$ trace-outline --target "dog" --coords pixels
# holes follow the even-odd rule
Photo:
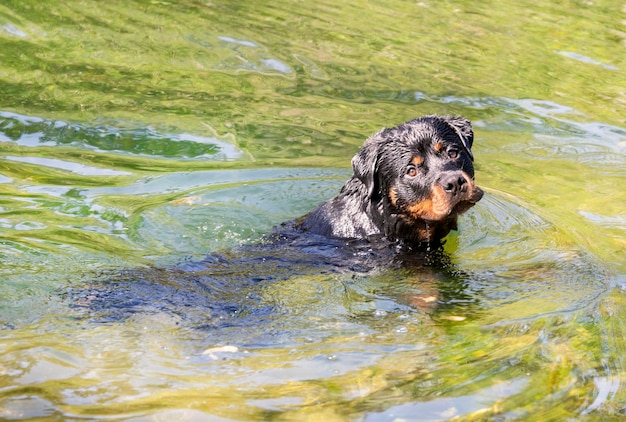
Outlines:
[[[471,150],[474,135],[470,121],[462,117],[430,115],[412,120],[393,128],[384,129],[369,138],[352,160],[353,175],[345,184],[338,195],[320,205],[310,213],[296,221],[296,227],[303,231],[318,234],[332,238],[357,239],[381,236],[392,242],[400,242],[419,247],[437,245],[452,230],[457,230],[457,217],[475,205],[483,197],[483,192],[474,182],[473,154]]]
[[[263,241],[241,246],[230,252],[212,253],[199,262],[182,262],[174,268],[138,268],[101,276],[105,283],[96,282],[92,287],[72,289],[68,294],[76,309],[86,309],[91,319],[104,322],[116,321],[138,314],[158,312],[183,317],[196,327],[214,329],[226,324],[249,325],[273,313],[274,306],[260,306],[258,297],[263,285],[301,275],[326,274],[367,274],[379,268],[410,268],[419,272],[421,280],[437,280],[437,271],[446,271],[450,263],[442,247],[442,239],[457,226],[457,217],[477,203],[483,197],[483,191],[475,185],[472,150],[473,131],[469,120],[460,117],[431,115],[418,118],[389,129],[383,129],[368,139],[352,160],[353,174],[336,196],[323,203],[306,215],[278,226]],[[421,310],[433,309],[433,301],[442,295],[429,287],[426,292],[405,300]]]

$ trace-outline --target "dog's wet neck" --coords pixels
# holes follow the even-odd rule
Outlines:
[[[440,221],[429,221],[404,217],[400,215],[396,215],[397,220],[392,231],[386,233],[390,239],[398,240],[409,244],[420,245],[420,249],[424,249],[423,245],[440,245],[444,237],[452,230],[457,230],[457,219],[454,217]]]
[[[388,239],[393,242],[404,242],[408,244],[419,246],[419,250],[425,250],[424,245],[440,245],[443,239],[450,231],[458,228],[456,215],[450,217],[440,221],[429,221],[413,217],[396,209],[395,212],[386,215],[380,210],[385,208],[390,209],[396,208],[388,197],[380,195],[378,200],[371,202],[369,212],[375,225],[379,227],[380,232]]]

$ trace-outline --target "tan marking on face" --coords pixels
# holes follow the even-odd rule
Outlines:
[[[443,143],[439,142],[438,142],[434,145],[434,149],[436,152],[440,152],[443,148]]]
[[[415,219],[419,219],[431,221],[440,221],[452,216],[460,215],[469,209],[482,198],[483,194],[482,190],[476,186],[473,180],[463,172],[463,177],[466,179],[467,187],[466,191],[458,195],[454,196],[445,191],[442,186],[436,184],[432,187],[429,197],[419,202],[407,206],[405,210],[409,216]]]
[[[392,205],[396,206],[397,204],[397,194],[395,188],[391,187],[389,191],[389,198],[391,202]]]
[[[453,206],[449,200],[449,196],[440,185],[435,185],[432,189],[429,198],[414,204],[412,204],[407,207],[407,211],[412,217],[425,220],[438,221],[448,216]]]
[[[411,159],[411,163],[417,167],[421,166],[423,164],[424,160],[425,159],[421,156],[414,156],[412,160]]]

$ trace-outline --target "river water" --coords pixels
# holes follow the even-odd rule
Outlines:
[[[613,1],[406,2],[397,0],[365,1],[80,1],[3,1],[0,13],[0,420],[366,420],[611,420],[626,416],[626,5]],[[252,250],[275,225],[299,216],[336,193],[350,173],[350,159],[367,137],[382,128],[428,113],[460,114],[472,120],[475,132],[476,181],[486,192],[484,199],[460,219],[460,228],[445,243],[446,265],[388,266],[373,271],[320,269],[305,250]]]

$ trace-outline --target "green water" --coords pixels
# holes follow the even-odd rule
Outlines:
[[[4,1],[0,7],[0,417],[7,420],[448,420],[616,420],[626,415],[626,151],[626,6],[615,1],[379,2],[86,1]],[[445,244],[455,271],[382,269],[372,274],[294,272],[271,282],[222,288],[221,297],[242,298],[269,312],[243,325],[217,324],[215,329],[200,329],[189,321],[193,312],[142,312],[111,322],[97,322],[77,310],[69,290],[105,282],[111,270],[170,266],[257,241],[276,224],[301,215],[336,192],[350,173],[349,161],[366,137],[380,129],[429,113],[460,114],[472,120],[475,132],[476,181],[487,192],[483,200],[460,220],[460,231]],[[423,299],[438,296],[436,307]]]

